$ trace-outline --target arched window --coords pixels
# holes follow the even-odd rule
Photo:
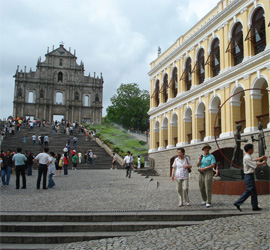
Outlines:
[[[77,101],[79,100],[79,93],[77,92],[75,92],[74,100]]]
[[[226,52],[230,52],[231,53],[233,57],[233,61],[234,65],[237,65],[243,61],[243,54],[244,56],[243,49],[243,37],[242,24],[239,22],[235,24],[235,25],[232,32],[232,37],[227,49]]]
[[[58,82],[62,82],[63,80],[63,74],[64,73],[60,72],[58,74]]]
[[[187,91],[191,89],[192,80],[191,63],[191,58],[189,57],[186,62],[185,69],[185,75],[186,91]]]
[[[87,95],[85,95],[84,102],[84,106],[89,106],[89,96]]]
[[[162,89],[163,87],[163,96],[164,102],[167,102],[168,98],[168,76],[169,75],[165,74],[163,80],[163,84]]]
[[[172,76],[172,86],[173,96],[176,97],[178,92],[178,81],[177,68],[174,68]]]
[[[59,66],[62,66],[63,64],[62,59],[60,59],[59,62]]]
[[[44,98],[44,91],[42,90],[40,90],[40,98]]]
[[[34,103],[34,95],[32,91],[30,91],[28,95],[28,103]]]
[[[22,89],[20,87],[17,92],[17,96],[20,97],[22,96]]]
[[[156,108],[158,106],[160,102],[159,97],[159,88],[160,88],[159,84],[159,80],[157,80],[155,85],[154,96],[153,96],[156,102]]]
[[[205,78],[205,72],[204,55],[204,49],[200,49],[200,50],[198,54],[197,63],[197,72],[198,76],[199,84],[203,83]]]
[[[257,9],[253,17],[252,22],[252,40],[254,48],[254,53],[255,55],[265,50],[266,44],[266,39],[265,22],[264,11],[261,7]]]
[[[99,96],[100,95],[96,94],[95,99],[96,102],[99,102]]]
[[[63,102],[63,94],[61,92],[57,92],[56,95],[56,104],[57,104],[61,105]]]
[[[219,39],[217,38],[215,38],[212,43],[211,49],[210,60],[210,64],[212,72],[212,75],[213,77],[218,75],[220,71],[220,54]]]

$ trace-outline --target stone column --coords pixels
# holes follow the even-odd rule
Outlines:
[[[163,141],[164,137],[164,129],[162,129],[162,116],[158,117],[160,127],[159,125],[159,146],[158,150],[162,150],[165,149],[164,140]]]
[[[178,77],[178,94],[179,94],[185,91],[184,81],[182,80],[180,80],[183,73],[183,58],[182,56],[179,60]]]
[[[173,138],[173,129],[171,123],[171,119],[172,115],[170,111],[168,114],[167,112],[168,124],[168,144],[167,148],[172,148],[174,147]]]
[[[264,8],[265,12],[265,20],[266,36],[266,47],[269,48],[270,48],[270,34],[268,25],[270,22],[270,1],[263,1]],[[269,82],[268,84],[268,88],[270,88],[269,86]],[[270,103],[270,98],[269,101]],[[270,79],[269,77],[268,79]],[[270,128],[270,125],[269,126]]]
[[[231,67],[231,53],[229,52],[225,53],[226,50],[228,46],[230,41],[229,42],[228,35],[229,31],[229,27],[228,23],[226,23],[223,30],[223,39],[222,39],[218,42],[220,42],[220,67],[221,71],[225,70]]]
[[[184,109],[183,105],[181,106],[176,110],[178,117],[178,124],[177,131],[178,137],[178,141],[176,145],[178,147],[183,146],[184,138],[184,132],[183,130],[184,126],[183,113]]]

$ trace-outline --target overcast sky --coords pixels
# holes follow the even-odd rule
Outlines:
[[[103,115],[105,115],[107,107],[110,103],[110,99],[121,83],[138,83],[142,89],[149,89],[149,78],[147,74],[150,69],[149,63],[157,57],[157,47],[161,46],[162,52],[206,14],[217,4],[218,0],[104,0],[0,0],[0,78],[1,84],[0,119],[12,115],[14,91],[14,75],[18,64],[22,70],[27,65],[27,72],[31,67],[34,72],[39,55],[43,62],[49,46],[52,51],[52,44],[56,49],[62,40],[66,49],[71,48],[72,54],[76,48],[77,62],[83,61],[85,66],[85,75],[102,72],[104,79]]]

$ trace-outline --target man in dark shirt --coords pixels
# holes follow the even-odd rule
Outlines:
[[[12,162],[13,164],[12,159],[11,152],[12,151],[8,150],[7,149],[6,156],[3,157],[3,167],[1,169],[1,173],[2,185],[7,186],[9,185],[10,175],[12,168]]]

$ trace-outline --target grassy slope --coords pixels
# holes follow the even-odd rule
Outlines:
[[[148,145],[141,145],[138,140],[128,133],[120,128],[116,125],[112,124],[103,124],[101,125],[91,125],[91,130],[95,129],[97,133],[100,133],[103,138],[108,140],[112,142],[114,146],[115,146],[119,147],[125,154],[127,151],[131,151],[131,153],[135,156],[147,153],[149,148]]]

